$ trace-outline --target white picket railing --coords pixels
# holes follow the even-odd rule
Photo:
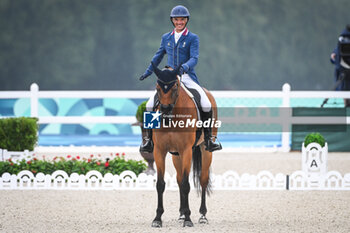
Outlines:
[[[316,143],[311,143],[306,147],[302,145],[302,155],[301,166],[302,170],[293,172],[291,175],[285,175],[281,173],[274,175],[268,171],[262,171],[255,175],[245,173],[241,175],[234,171],[228,171],[221,175],[211,174],[211,182],[213,190],[313,190],[350,190],[350,172],[343,176],[337,171],[328,171],[328,146],[326,142],[323,147]],[[108,173],[103,176],[99,171],[90,171],[86,175],[74,173],[69,176],[65,171],[58,170],[51,174],[47,174],[39,173],[35,175],[30,171],[21,171],[17,175],[13,174],[5,173],[0,177],[0,190],[5,189],[76,189],[129,190],[154,190],[156,187],[157,174],[149,175],[142,173],[138,176],[132,171],[124,171],[119,175],[115,175]],[[166,183],[166,188],[170,190],[178,190],[176,175],[171,176],[166,172],[164,179]],[[0,153],[8,157],[13,152],[1,151],[0,149]],[[192,172],[190,173],[190,183],[193,188]],[[23,155],[29,155],[27,150]],[[16,162],[13,156],[13,162]]]
[[[149,98],[155,91],[39,91],[38,85],[34,83],[30,86],[30,91],[0,91],[0,99],[21,98],[30,98],[31,117],[39,117],[39,124],[61,123],[66,124],[99,123],[128,124],[133,124],[136,120],[134,116],[98,116],[94,117],[84,116],[39,116],[38,113],[39,98],[121,98],[138,98],[142,99]],[[281,107],[288,109],[290,106],[291,98],[345,98],[350,99],[350,91],[339,92],[335,91],[291,91],[290,84],[284,84],[281,91],[212,91],[214,98],[282,98],[282,103]],[[261,120],[270,123],[282,123],[282,146],[281,150],[286,152],[290,151],[290,130],[292,124],[329,124],[350,123],[350,117],[300,117],[292,116],[291,110],[284,112],[282,117],[277,118],[261,119]],[[229,122],[235,122],[242,123],[250,119],[231,118]],[[254,121],[256,124],[256,117]]]
[[[9,190],[19,189],[23,190],[34,189],[88,190],[156,190],[156,185],[157,175],[147,175],[143,172],[138,176],[131,171],[124,171],[119,175],[115,175],[108,173],[103,176],[99,171],[90,171],[85,175],[81,175],[74,173],[69,176],[66,172],[59,170],[50,175],[39,173],[35,175],[29,171],[22,171],[17,175],[12,175],[8,173],[4,173],[0,178],[0,190],[11,189]],[[320,177],[316,182],[310,179],[305,172],[301,171],[294,172],[289,176],[279,173],[275,175],[268,171],[262,171],[255,175],[245,173],[241,175],[234,171],[228,171],[221,175],[211,174],[212,190],[306,190],[350,190],[350,172],[342,176],[338,171],[331,171]],[[175,173],[172,177],[167,172],[164,178],[167,190],[178,190],[178,186]],[[194,187],[190,173],[190,185]]]

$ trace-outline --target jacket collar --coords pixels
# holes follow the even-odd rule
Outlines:
[[[183,31],[182,36],[187,36],[189,32],[189,29],[188,31],[187,26],[184,30],[184,33]],[[175,30],[174,28],[171,34],[171,36],[175,34]]]
[[[189,31],[187,28],[187,26],[184,31],[176,44],[176,45],[183,41],[186,37],[188,35]],[[175,32],[175,28],[169,36],[175,45],[175,40],[174,36]]]

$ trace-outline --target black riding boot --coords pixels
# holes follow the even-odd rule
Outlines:
[[[211,124],[209,126],[209,127],[203,127],[204,133],[204,139],[206,148],[205,149],[210,152],[216,151],[217,150],[221,150],[222,148],[221,144],[217,141],[215,136],[212,135],[212,129],[210,126]],[[212,111],[208,111],[210,112],[203,112],[202,117],[203,122],[204,122],[212,118]]]
[[[139,151],[141,152],[152,153],[153,151],[153,147],[154,147],[152,139],[152,129],[148,129],[144,130],[146,131],[145,137],[143,139],[142,145],[140,147]]]

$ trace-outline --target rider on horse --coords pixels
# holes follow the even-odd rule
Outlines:
[[[349,75],[350,65],[350,24],[348,24],[341,34],[340,34],[336,48],[333,51],[330,59],[331,63],[335,65],[335,81],[339,83],[336,87],[336,90],[349,90],[350,88],[350,79]],[[344,80],[340,80],[341,77]]]
[[[167,65],[175,70],[179,66],[179,73],[181,76],[181,80],[187,88],[195,89],[199,93],[202,112],[202,120],[205,121],[212,118],[212,106],[207,96],[202,88],[199,84],[194,68],[197,63],[199,55],[199,39],[197,35],[189,31],[186,26],[189,20],[190,14],[187,8],[181,5],[178,5],[173,8],[170,15],[170,19],[175,28],[172,32],[166,33],[162,36],[161,44],[160,47],[152,59],[152,63],[156,66],[159,65],[164,55],[167,54]],[[215,137],[212,136],[212,127],[204,127],[204,136],[206,148],[210,152],[221,149],[221,144],[215,141]],[[145,139],[145,143],[140,146],[140,152],[147,152],[151,153],[153,150],[152,133],[152,129],[147,129],[147,135]],[[140,80],[143,80],[152,74],[154,70],[152,64],[151,64],[140,78]],[[147,111],[153,111],[154,107],[154,96],[153,94],[146,104]]]

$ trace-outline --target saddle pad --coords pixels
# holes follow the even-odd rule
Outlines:
[[[182,82],[181,85],[182,87],[189,96],[193,101],[196,107],[197,113],[199,120],[201,119],[201,114],[202,110],[200,102],[200,96],[199,92],[195,89],[193,89],[186,87]]]

